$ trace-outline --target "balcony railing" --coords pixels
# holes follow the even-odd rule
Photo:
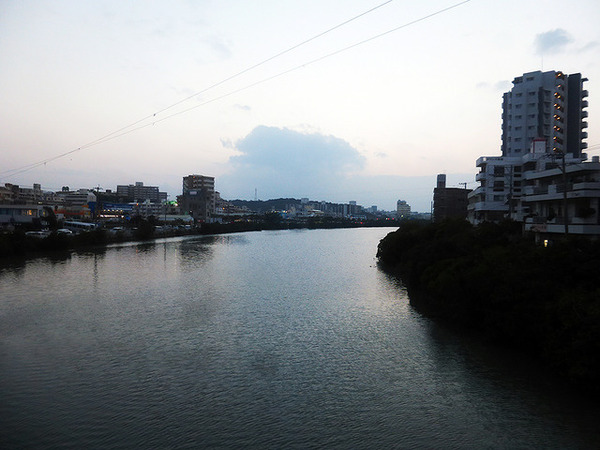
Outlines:
[[[583,189],[592,190],[600,190],[600,182],[590,181],[586,181],[582,182],[579,182],[575,183],[574,182],[572,186],[573,190],[585,190]]]
[[[483,156],[479,158],[478,158],[476,162],[476,166],[478,167],[489,162],[494,161],[500,161],[504,158],[500,157],[491,157]]]

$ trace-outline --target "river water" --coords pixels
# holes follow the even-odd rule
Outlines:
[[[600,407],[580,395],[560,388],[556,381],[524,359],[456,334],[419,315],[410,306],[402,285],[376,268],[376,244],[390,229],[364,229],[277,231],[162,240],[114,246],[97,252],[81,252],[50,259],[42,258],[0,268],[0,448],[418,448],[600,448]]]

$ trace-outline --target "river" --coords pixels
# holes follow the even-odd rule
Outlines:
[[[391,228],[255,232],[216,236],[175,238],[110,246],[106,249],[31,260],[0,267],[0,447],[5,448],[383,448],[600,448],[600,409],[594,402],[565,388],[526,358],[479,343],[436,324],[411,309],[403,285],[376,268],[376,244]]]

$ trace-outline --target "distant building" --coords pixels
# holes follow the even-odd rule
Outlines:
[[[397,207],[396,214],[398,219],[405,219],[409,217],[411,213],[411,209],[409,204],[406,201],[402,200],[398,200],[397,203]]]
[[[7,183],[2,187],[0,187],[0,204],[40,204],[46,202],[52,201],[54,193],[47,191],[42,191],[41,185],[37,183],[33,184],[33,188],[23,187],[9,183]]]
[[[215,178],[201,175],[189,175],[183,178],[182,191],[182,195],[178,197],[178,202],[181,208],[184,213],[189,213],[195,220],[208,222],[212,222],[215,215]]]
[[[144,186],[143,182],[135,182],[135,184],[125,185],[117,185],[117,196],[121,198],[123,201],[132,202],[143,202],[147,200],[153,203],[161,203],[167,200],[167,192],[159,192],[159,187],[155,186]]]
[[[434,189],[433,202],[433,219],[435,223],[450,218],[459,218],[466,219],[468,210],[468,193],[472,191],[465,188],[450,188],[446,187],[446,174],[439,174],[437,178],[437,185]]]
[[[30,204],[23,205],[13,204],[2,204],[0,207],[0,227],[12,227],[16,225],[31,225],[39,227],[44,227],[48,226],[48,219],[53,213],[51,208],[46,206]]]

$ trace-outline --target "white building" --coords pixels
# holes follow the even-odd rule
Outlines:
[[[548,146],[546,152],[571,153],[575,159],[581,156],[581,150],[587,148],[587,144],[583,143],[583,139],[587,138],[587,134],[584,130],[588,125],[584,120],[588,115],[584,108],[588,106],[587,100],[588,92],[583,89],[583,83],[588,80],[579,74],[567,75],[559,71],[540,72],[536,70],[513,79],[513,89],[503,94],[502,129],[502,156],[506,157],[519,156],[528,153],[534,139],[545,139]]]
[[[572,164],[567,160],[563,167],[562,160],[557,160],[538,171],[527,172],[523,177],[525,185],[523,191],[522,202],[529,213],[524,219],[525,230],[536,232],[540,238],[547,239],[553,234],[564,233],[576,235],[600,236],[600,160],[596,155],[591,162],[587,162]]]
[[[527,174],[532,171],[542,171],[557,165],[553,158],[565,159],[565,165],[582,163],[588,156],[581,151],[588,146],[582,140],[588,137],[585,131],[587,112],[583,109],[588,106],[586,99],[588,93],[583,88],[583,82],[588,81],[579,74],[566,75],[556,71],[542,72],[538,71],[525,74],[513,80],[513,88],[503,95],[502,136],[501,156],[481,156],[475,163],[480,170],[475,179],[481,184],[469,194],[468,216],[471,222],[476,224],[485,221],[496,221],[508,218],[521,221],[530,214],[530,205],[522,200],[524,183]]]

